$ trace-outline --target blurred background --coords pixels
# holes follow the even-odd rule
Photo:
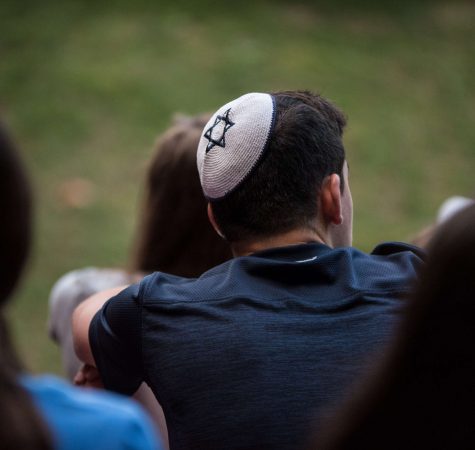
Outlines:
[[[144,170],[156,137],[168,126],[174,113],[192,114],[216,109],[222,104],[246,92],[307,88],[329,97],[347,113],[349,122],[345,137],[355,209],[354,245],[366,251],[382,240],[408,240],[435,217],[438,206],[448,195],[475,195],[475,4],[470,1],[292,1],[115,1],[25,1],[3,0],[0,5],[0,112],[22,152],[34,181],[36,198],[36,231],[34,252],[25,277],[10,312],[19,349],[32,370],[60,373],[59,352],[46,336],[47,300],[52,285],[65,271],[86,266],[122,266],[127,261],[134,232]]]

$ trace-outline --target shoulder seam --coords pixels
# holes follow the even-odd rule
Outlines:
[[[385,289],[361,290],[337,299],[340,300],[346,300],[364,295],[387,294],[393,293],[396,294],[405,294],[411,292],[411,288],[407,287],[403,287],[396,289]],[[234,300],[238,297],[234,296],[228,296],[216,298],[197,299],[175,300],[156,299],[159,301],[170,304],[179,304],[202,303],[208,302],[212,303],[227,300]],[[288,297],[278,297],[270,299],[263,297],[244,295],[241,298],[252,300],[280,301],[291,299],[296,297],[286,296]]]

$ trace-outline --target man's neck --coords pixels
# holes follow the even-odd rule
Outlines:
[[[260,251],[273,248],[293,245],[297,245],[312,242],[317,242],[329,245],[326,238],[316,231],[306,229],[300,229],[263,239],[248,241],[241,241],[231,244],[231,249],[235,257],[240,256],[245,256]]]

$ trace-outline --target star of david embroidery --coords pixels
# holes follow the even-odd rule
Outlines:
[[[229,115],[231,108],[227,109],[223,115],[217,115],[214,124],[205,132],[204,137],[208,139],[208,143],[206,149],[207,154],[213,147],[218,146],[224,148],[226,144],[225,139],[225,134],[235,123],[229,119]]]

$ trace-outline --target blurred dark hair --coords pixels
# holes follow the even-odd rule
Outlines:
[[[466,449],[475,447],[475,428],[472,415],[475,402],[475,353],[473,348],[475,335],[475,206],[470,206],[439,226],[429,245],[427,264],[408,304],[407,313],[393,347],[379,368],[364,383],[332,423],[325,427],[329,432],[315,448],[322,450],[432,448]]]
[[[2,216],[0,223],[0,268],[2,276],[0,286],[0,413],[2,423],[0,430],[0,446],[5,449],[47,449],[52,447],[48,431],[39,414],[35,409],[28,393],[19,385],[18,381],[21,365],[11,343],[5,318],[5,305],[17,284],[28,256],[30,248],[32,229],[32,203],[30,186],[22,164],[12,142],[0,123],[0,209]]]
[[[174,125],[158,139],[154,155],[148,170],[142,217],[136,242],[133,258],[132,270],[145,272],[160,271],[186,277],[197,277],[207,270],[223,262],[231,257],[229,245],[218,236],[209,222],[207,215],[207,203],[202,192],[196,164],[196,152],[202,131],[210,117],[209,113],[189,118],[183,117],[176,119]]]
[[[2,281],[0,287],[0,303],[3,304],[9,297],[18,282],[29,253],[31,241],[31,214],[32,206],[30,186],[18,155],[15,151],[12,143],[1,124],[0,125],[0,209],[2,216],[0,223],[0,269],[2,276]]]
[[[333,173],[343,176],[342,170],[345,159],[345,153],[342,141],[342,135],[346,120],[341,111],[330,102],[321,96],[307,91],[287,91],[272,94],[275,100],[276,110],[275,124],[264,156],[249,178],[240,187],[223,199],[212,202],[212,209],[217,223],[229,242],[233,242],[276,235],[299,227],[311,227],[317,213],[317,193],[325,177]]]

